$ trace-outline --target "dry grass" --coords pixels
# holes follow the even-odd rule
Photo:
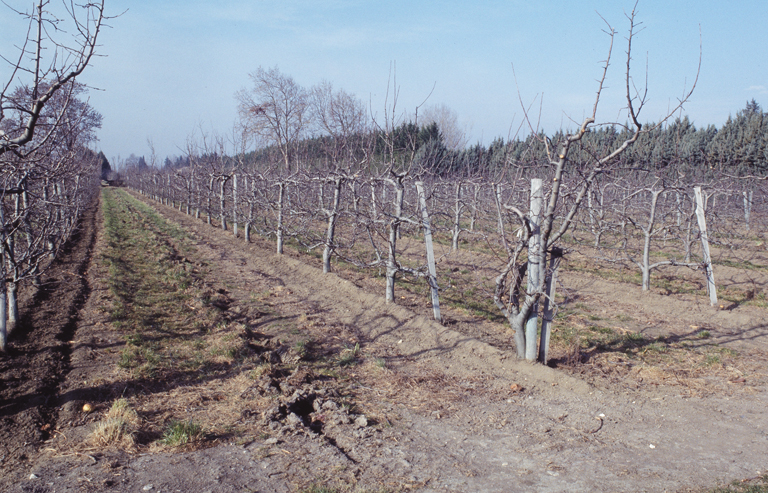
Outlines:
[[[128,400],[124,398],[118,398],[112,405],[102,420],[96,426],[89,438],[90,442],[95,445],[106,446],[115,445],[127,448],[133,448],[135,444],[134,437],[140,426],[140,419],[136,411],[130,407]]]

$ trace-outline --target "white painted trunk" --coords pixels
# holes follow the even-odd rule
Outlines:
[[[18,283],[10,281],[7,284],[7,304],[8,332],[13,331],[17,324],[19,318],[18,299],[17,295],[18,289]]]
[[[750,229],[750,219],[751,211],[753,200],[753,190],[741,192],[743,193],[744,212],[745,226],[747,231],[751,230]]]
[[[238,185],[237,178],[237,174],[233,174],[233,190],[232,195],[233,199],[232,210],[233,234],[237,238],[238,230],[237,205],[237,191]]]
[[[401,223],[401,218],[404,195],[404,190],[401,183],[397,183],[394,206],[394,216],[389,223],[389,231],[388,254],[386,265],[386,287],[385,298],[387,303],[394,302],[394,290],[396,275],[399,269],[397,265],[396,256],[397,239],[399,238],[399,230]]]
[[[334,183],[334,194],[332,206],[328,218],[327,230],[324,250],[323,253],[323,273],[329,273],[331,269],[330,262],[331,255],[333,251],[335,238],[335,230],[336,220],[338,216],[341,196],[341,192],[344,182],[342,178],[338,177]]]
[[[5,287],[3,286],[4,282],[0,280],[0,351],[6,352],[7,347],[8,331],[7,327],[6,314],[6,298]]]
[[[283,211],[285,196],[285,183],[279,183],[279,187],[278,204],[277,208],[278,212],[277,221],[277,254],[283,254]]]
[[[452,240],[452,251],[458,251],[458,247],[459,237],[461,231],[460,224],[461,215],[462,211],[461,198],[461,183],[457,183],[455,190],[454,213],[453,235]]]
[[[225,203],[225,190],[226,180],[222,179],[220,183],[220,192],[219,196],[220,200],[220,213],[221,229],[225,231],[227,230],[227,225]]]

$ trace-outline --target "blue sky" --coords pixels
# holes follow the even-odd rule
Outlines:
[[[609,41],[601,15],[617,30],[610,77],[598,117],[605,122],[621,119],[627,23],[625,15],[635,2],[611,0],[563,1],[405,1],[211,0],[107,0],[107,9],[112,15],[125,11],[102,35],[101,57],[83,74],[82,81],[100,90],[91,92],[91,103],[104,117],[99,146],[109,158],[148,154],[147,137],[151,137],[160,158],[181,153],[188,137],[197,131],[226,134],[237,118],[235,92],[249,85],[248,74],[260,67],[277,67],[307,88],[325,79],[368,102],[373,113],[382,116],[391,64],[395,63],[400,96],[397,110],[410,113],[434,90],[427,104],[447,104],[470,130],[470,141],[487,143],[497,136],[507,137],[523,121],[512,65],[523,101],[534,106],[542,127],[549,132],[583,118],[590,111]],[[752,98],[768,106],[768,68],[766,64],[768,5],[764,0],[715,1],[705,0],[640,0],[638,10],[643,29],[636,38],[633,53],[636,82],[644,83],[647,63],[649,104],[641,116],[644,121],[658,120],[693,81],[698,63],[701,30],[702,64],[698,86],[685,111],[697,126],[720,125]],[[2,16],[0,40],[7,46],[9,16]]]

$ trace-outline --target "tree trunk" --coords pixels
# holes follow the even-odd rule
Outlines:
[[[212,224],[212,197],[213,191],[214,179],[212,176],[209,181],[209,185],[208,190],[206,195],[207,211],[206,209],[207,215],[207,224],[210,225]]]
[[[404,195],[404,187],[402,183],[402,178],[398,177],[393,183],[396,189],[394,205],[394,216],[389,223],[389,231],[388,254],[386,265],[386,287],[385,298],[387,303],[394,302],[394,291],[396,275],[399,270],[396,259],[396,252],[397,240],[399,237],[399,230],[401,223],[401,218]]]
[[[237,206],[238,208],[237,199],[237,185],[238,187],[237,178],[237,174],[233,174],[233,190],[232,195],[233,199],[232,210],[233,234],[236,238],[238,233],[238,229]]]
[[[244,189],[246,194],[249,198],[248,202],[249,208],[248,218],[245,225],[244,232],[244,238],[246,243],[250,243],[251,238],[250,237],[251,226],[253,221],[254,211],[253,189],[249,194],[248,185],[248,178],[246,174],[245,178]],[[251,187],[253,187],[253,181],[251,181]]]
[[[470,231],[473,232],[475,231],[475,227],[478,209],[478,197],[481,187],[479,183],[475,184],[474,191],[473,203],[472,208],[472,212],[470,218]]]
[[[18,283],[13,281],[9,281],[6,283],[7,287],[7,304],[8,332],[13,331],[17,324],[19,319],[18,298]]]
[[[647,292],[650,288],[650,273],[651,269],[650,262],[650,254],[651,240],[653,236],[657,231],[655,231],[655,224],[658,199],[665,190],[651,190],[651,201],[647,227],[641,228],[644,234],[644,244],[642,258],[642,262],[640,266],[642,274],[642,290]]]
[[[6,268],[6,260],[7,252],[0,250],[0,351],[6,351],[8,334],[6,307],[6,279],[7,275]],[[0,245],[4,244],[6,240],[6,225],[4,209],[0,203],[0,232]]]
[[[340,205],[341,192],[344,182],[343,178],[337,177],[334,183],[334,194],[332,208],[329,212],[326,238],[325,243],[325,247],[323,253],[323,273],[329,273],[331,269],[330,260],[334,247],[335,227]]]
[[[0,280],[0,351],[6,352],[7,347],[8,331],[7,327],[6,314],[6,290],[4,284],[6,283],[2,280]]]
[[[220,192],[219,196],[220,200],[220,209],[219,214],[221,222],[221,229],[226,232],[227,228],[226,214],[225,203],[225,187],[227,180],[226,178],[222,178],[220,184]]]
[[[746,230],[749,231],[750,229],[750,218],[753,201],[753,191],[752,190],[748,191],[741,192],[743,193],[744,215]]]
[[[495,187],[494,188],[494,198],[497,210],[497,224],[498,232],[501,237],[505,252],[509,252],[509,249],[504,229],[502,206],[501,194],[502,192],[500,184],[496,184],[491,186]]]
[[[650,250],[651,238],[650,231],[644,231],[644,245],[643,249],[641,270],[642,274],[642,291],[648,291],[650,287]]]
[[[283,211],[285,196],[285,190],[286,184],[282,182],[278,184],[279,189],[278,200],[278,204],[277,211],[278,209],[277,224],[277,230],[276,234],[277,238],[277,254],[283,255]]]
[[[461,233],[460,222],[462,209],[461,200],[461,182],[456,184],[455,192],[454,211],[454,219],[453,230],[452,245],[451,249],[453,252],[458,251],[459,246],[458,246],[460,231]]]

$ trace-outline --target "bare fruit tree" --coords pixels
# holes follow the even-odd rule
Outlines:
[[[23,153],[31,151],[25,148],[33,139],[41,113],[48,102],[59,90],[71,97],[76,78],[83,73],[95,54],[97,41],[104,19],[104,2],[93,2],[78,6],[73,3],[63,2],[63,8],[54,9],[51,0],[38,0],[31,12],[13,11],[28,23],[27,34],[15,53],[9,53],[2,56],[10,75],[4,80],[0,93],[0,121],[4,121],[7,111],[17,111],[25,115],[19,124],[0,130],[0,155],[10,151]],[[20,101],[12,96],[17,87],[27,87],[32,98]],[[46,142],[46,138],[41,138],[38,143]],[[66,31],[63,22],[69,25]],[[53,126],[47,129],[52,132]]]
[[[17,10],[5,4],[25,25],[25,33],[16,46],[0,55],[0,64],[4,64],[4,80],[0,81],[0,180],[0,242],[3,246],[0,264],[0,350],[6,349],[9,320],[12,325],[17,318],[16,291],[19,281],[26,278],[36,278],[44,262],[72,232],[84,200],[91,196],[86,187],[94,187],[98,177],[96,156],[84,147],[93,139],[93,130],[99,126],[102,118],[78,97],[86,89],[76,81],[95,56],[98,37],[105,21],[103,1],[81,4],[65,1],[37,0],[29,11]]]
[[[642,133],[648,132],[662,124],[681,108],[691,95],[696,82],[674,108],[654,126],[645,129],[638,118],[646,103],[647,93],[645,88],[638,89],[631,75],[632,45],[637,32],[636,9],[627,15],[629,23],[627,39],[625,78],[626,115],[629,123],[624,126],[626,138],[582,164],[581,184],[567,210],[558,213],[558,203],[566,171],[571,167],[570,155],[591,127],[595,126],[598,107],[602,96],[610,63],[616,31],[609,25],[607,31],[610,37],[610,45],[598,86],[591,114],[583,120],[576,131],[563,134],[557,143],[545,138],[546,153],[552,173],[547,191],[533,186],[530,212],[526,214],[515,206],[505,205],[506,211],[518,225],[516,237],[504,237],[507,257],[504,267],[496,278],[494,301],[515,332],[514,339],[518,357],[546,362],[549,336],[545,326],[541,333],[541,346],[537,349],[537,320],[540,301],[548,299],[546,288],[547,280],[551,278],[551,260],[560,254],[557,243],[568,230],[596,178],[607,170],[613,161],[635,143]],[[528,278],[527,288],[523,287],[523,276]],[[531,124],[532,134],[537,133]]]

